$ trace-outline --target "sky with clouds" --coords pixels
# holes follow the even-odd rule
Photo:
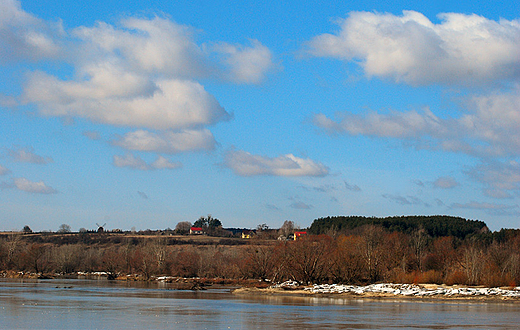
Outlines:
[[[252,228],[264,223],[276,229],[287,219],[307,228],[315,218],[333,215],[388,216],[446,214],[485,221],[492,230],[520,227],[520,4],[507,0],[495,6],[487,2],[334,1],[306,2],[288,0],[280,2],[226,0],[210,4],[205,1],[113,1],[4,0],[0,2],[0,230],[19,230],[28,224],[33,230],[57,230],[60,224],[67,223],[74,229],[96,229],[95,223],[107,223],[107,229],[163,229],[210,214],[220,219],[225,226]]]

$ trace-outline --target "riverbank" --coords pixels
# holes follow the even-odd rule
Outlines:
[[[64,274],[54,273],[36,273],[26,272],[4,271],[0,273],[0,278],[10,279],[31,280],[48,280],[73,279],[106,280],[124,282],[162,283],[167,284],[167,288],[171,290],[205,290],[209,288],[228,288],[232,290],[243,287],[250,288],[266,288],[270,286],[270,283],[253,279],[237,279],[215,278],[187,277],[167,276],[149,276],[148,278],[139,274],[115,274],[107,272],[80,272]]]
[[[284,295],[297,296],[316,296],[339,297],[349,297],[379,299],[391,298],[408,299],[463,300],[498,301],[507,301],[520,302],[520,287],[510,288],[487,288],[483,287],[451,286],[431,284],[423,284],[419,285],[409,284],[403,284],[381,283],[362,286],[331,284],[327,284],[307,286],[302,286],[292,281],[288,281],[283,283],[274,285],[266,288],[243,287],[233,291],[234,294]]]
[[[520,287],[511,287],[489,288],[479,286],[473,287],[458,285],[451,286],[432,284],[404,284],[380,283],[363,286],[334,284],[319,284],[305,286],[293,281],[287,281],[282,283],[274,284],[258,280],[244,279],[200,278],[188,278],[169,276],[150,277],[146,278],[140,275],[115,275],[105,272],[92,272],[88,273],[82,272],[67,274],[42,274],[18,272],[1,272],[0,277],[15,279],[99,279],[121,281],[132,281],[164,283],[168,285],[169,290],[204,290],[212,288],[228,288],[233,294],[256,295],[316,296],[323,297],[344,297],[382,299],[390,298],[409,299],[462,300],[497,301],[507,301],[520,302]]]

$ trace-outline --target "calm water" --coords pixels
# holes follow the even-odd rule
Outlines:
[[[520,322],[520,303],[415,302],[392,300],[378,301],[374,300],[331,298],[263,296],[236,296],[223,289],[217,289],[197,292],[168,290],[168,285],[85,280],[56,280],[22,281],[0,280],[0,329],[219,329],[390,329],[518,329]]]

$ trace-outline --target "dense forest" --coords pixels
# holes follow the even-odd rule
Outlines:
[[[141,236],[122,233],[12,233],[0,235],[0,276],[40,276],[74,275],[80,272],[106,272],[115,278],[128,278],[146,280],[165,275],[171,276],[231,279],[252,279],[278,282],[290,279],[303,283],[327,283],[364,284],[378,282],[409,283],[435,283],[495,286],[515,286],[520,284],[520,230],[506,229],[491,233],[483,222],[442,216],[438,217],[405,217],[383,218],[339,217],[317,219],[309,229],[309,235],[297,240],[275,240],[270,229],[265,236],[260,229],[252,239],[224,237],[166,235],[149,233]]]
[[[489,231],[485,223],[477,220],[467,220],[463,218],[450,216],[442,216],[400,216],[380,218],[374,217],[350,216],[343,216],[320,218],[315,220],[309,228],[309,232],[316,235],[334,232],[346,232],[353,229],[367,225],[376,225],[392,232],[399,232],[409,234],[419,229],[424,229],[430,237],[435,238],[445,236],[452,236],[461,239],[463,239],[470,235],[478,234]]]

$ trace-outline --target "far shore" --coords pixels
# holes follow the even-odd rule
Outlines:
[[[168,289],[179,290],[204,290],[214,288],[229,288],[232,293],[238,295],[263,295],[301,297],[311,297],[361,299],[393,299],[431,301],[458,301],[499,302],[520,302],[520,287],[485,288],[481,286],[470,287],[472,286],[454,285],[450,286],[443,284],[400,284],[382,283],[362,286],[322,285],[301,285],[291,281],[275,284],[257,280],[239,280],[216,278],[187,278],[167,276],[145,278],[135,275],[125,275],[113,276],[105,272],[62,274],[41,274],[14,272],[1,272],[0,278],[13,279],[109,279],[119,281],[154,282],[168,284]],[[445,294],[447,292],[458,292],[462,293]],[[411,293],[404,292],[403,287]],[[344,290],[345,286],[352,290]]]

